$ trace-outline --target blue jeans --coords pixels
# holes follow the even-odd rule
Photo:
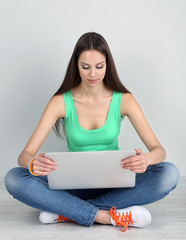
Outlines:
[[[75,222],[85,226],[91,226],[94,222],[98,209],[110,210],[113,205],[117,209],[125,208],[130,206],[139,205],[144,205],[152,203],[165,197],[169,192],[175,188],[179,180],[179,171],[176,166],[168,162],[162,162],[158,164],[149,166],[145,172],[136,174],[136,186],[132,188],[97,189],[65,190],[50,190],[48,186],[47,176],[32,176],[27,169],[19,167],[11,169],[5,176],[5,185],[9,193],[16,199],[32,207],[42,210],[58,214],[67,217]]]

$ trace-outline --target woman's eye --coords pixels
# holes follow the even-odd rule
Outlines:
[[[103,68],[103,66],[97,66],[98,70],[99,69]]]
[[[85,70],[89,69],[88,65],[86,68],[86,66],[82,66],[82,69],[86,69]],[[103,67],[103,65],[99,66],[95,67],[98,69],[104,68]]]
[[[83,69],[89,69],[89,67],[82,66]]]

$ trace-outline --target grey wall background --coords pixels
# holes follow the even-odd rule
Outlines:
[[[103,35],[109,44],[116,64],[119,75],[123,83],[134,95],[143,109],[147,119],[159,140],[167,152],[166,160],[175,163],[179,168],[182,175],[186,175],[185,141],[186,133],[186,99],[185,95],[186,81],[186,31],[186,1],[182,0],[101,0],[88,1],[80,0],[0,0],[0,7],[0,98],[1,122],[0,127],[1,135],[0,139],[1,155],[0,176],[3,177],[10,168],[17,166],[17,158],[37,125],[45,106],[51,97],[61,84],[76,41],[84,33],[88,31],[95,31]],[[129,121],[125,119],[122,124],[119,140],[121,149],[141,148],[146,153],[146,148],[139,138]],[[58,139],[52,130],[39,152],[56,151],[67,151],[66,142]]]

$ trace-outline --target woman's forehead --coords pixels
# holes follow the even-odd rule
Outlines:
[[[87,51],[83,51],[80,55],[79,58],[79,62],[90,64],[97,64],[103,62],[105,62],[105,58],[104,54],[103,54],[100,52],[96,50],[85,50]]]

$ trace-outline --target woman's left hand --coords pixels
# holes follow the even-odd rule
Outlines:
[[[135,173],[144,173],[146,170],[148,166],[149,165],[144,153],[143,152],[141,149],[135,149],[137,154],[137,155],[127,158],[122,160],[120,165],[121,165],[122,168],[131,170],[132,171]]]

